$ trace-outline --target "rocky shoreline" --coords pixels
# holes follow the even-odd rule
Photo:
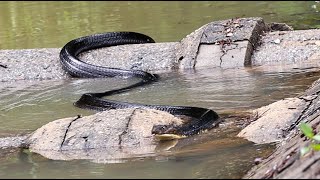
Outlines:
[[[301,131],[298,126],[301,121],[311,125],[315,134],[319,133],[320,127],[319,105],[320,80],[317,80],[313,85],[300,96],[295,98],[289,98],[272,104],[263,108],[269,108],[270,112],[269,114],[264,114],[251,124],[252,125],[262,123],[255,128],[256,133],[261,132],[257,130],[262,125],[266,125],[276,119],[275,116],[287,126],[278,126],[282,128],[281,138],[278,139],[278,144],[276,150],[267,158],[247,173],[244,178],[262,179],[273,178],[286,179],[290,178],[295,179],[318,179],[320,175],[319,167],[320,163],[320,151],[311,151],[306,155],[302,155],[300,151],[304,147],[310,146],[311,142]],[[291,104],[289,108],[276,112],[278,107],[289,102]],[[278,130],[274,127],[268,127],[271,129]],[[292,112],[292,109],[296,110],[298,112]],[[289,114],[289,116],[283,116],[283,114]],[[301,99],[303,105],[299,104]],[[267,124],[265,119],[266,117],[268,119]],[[270,135],[275,134],[272,131]]]

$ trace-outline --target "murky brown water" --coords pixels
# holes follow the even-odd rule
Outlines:
[[[207,23],[213,21],[237,17],[263,17],[266,22],[284,22],[298,29],[319,28],[319,8],[320,4],[313,1],[287,1],[269,2],[265,1],[193,2],[182,1],[164,2],[91,2],[87,1],[73,2],[12,2],[0,2],[0,49],[7,49],[61,47],[70,40],[81,36],[100,32],[117,31],[137,31],[151,36],[158,42],[178,41],[194,30]],[[64,161],[53,161],[46,159],[39,155],[25,151],[21,152],[17,151],[0,150],[0,178],[241,178],[244,173],[253,166],[253,158],[266,156],[272,150],[272,145],[256,145],[235,136],[240,129],[235,126],[226,126],[225,129],[214,130],[202,135],[193,137],[181,142],[170,154],[160,156],[131,159],[112,163],[96,163],[84,160]],[[283,72],[267,72],[249,68],[231,70],[206,69],[181,73],[174,72],[166,74],[161,74],[161,81],[154,84],[119,95],[111,98],[118,100],[151,104],[161,104],[195,106],[210,108],[222,114],[255,108],[265,105],[286,97],[293,97],[304,91],[312,82],[320,77],[320,73],[298,70]],[[123,86],[133,81],[114,79],[80,79],[76,80],[0,83],[0,136],[24,132],[30,132],[49,122],[58,118],[74,116],[78,114],[88,115],[94,112],[77,108],[72,105],[84,92],[103,91]]]

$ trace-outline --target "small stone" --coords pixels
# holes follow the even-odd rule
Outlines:
[[[263,158],[255,158],[254,162],[257,166],[260,162],[261,164],[262,159]]]
[[[228,33],[226,36],[228,37],[233,36],[233,33]]]
[[[280,39],[277,39],[275,40],[274,41],[275,44],[280,44]]]

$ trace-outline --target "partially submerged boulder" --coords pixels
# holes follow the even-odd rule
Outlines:
[[[167,124],[174,124],[178,125],[182,124],[182,120],[166,112],[156,110],[136,108],[122,109],[104,111],[90,116],[59,119],[47,124],[38,129],[28,138],[27,143],[31,151],[38,153],[50,159],[59,160],[86,159],[90,159],[96,161],[111,161],[119,159],[128,158],[143,155],[151,155],[156,153],[159,142],[151,135],[151,130],[154,125]]]
[[[245,138],[255,143],[260,144],[282,141],[286,136],[286,130],[290,127],[292,123],[296,122],[306,106],[307,102],[300,98],[287,98],[282,100],[278,101],[266,106],[253,110],[253,113],[255,121],[250,124],[240,132],[237,136]]]
[[[274,142],[278,141],[276,150],[267,158],[263,160],[256,166],[249,171],[243,178],[246,179],[250,178],[255,179],[268,179],[272,178],[287,179],[319,179],[320,151],[312,150],[308,153],[304,155],[301,154],[301,148],[310,147],[313,141],[308,138],[300,131],[299,126],[300,122],[304,122],[310,125],[313,130],[314,134],[319,134],[320,128],[320,95],[320,81],[319,79],[313,83],[311,87],[300,96],[295,98],[290,98],[276,102],[265,107],[258,109],[260,116],[256,121],[241,131],[239,135],[257,143],[267,142],[262,139],[268,140],[268,142]],[[281,133],[278,138],[276,132]],[[262,125],[265,129],[261,129]]]

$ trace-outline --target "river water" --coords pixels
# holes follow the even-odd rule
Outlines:
[[[87,1],[75,2],[55,2],[0,2],[0,49],[16,49],[54,47],[62,47],[65,43],[74,38],[99,32],[116,31],[135,31],[150,35],[158,42],[178,41],[196,29],[205,24],[212,21],[238,17],[262,17],[268,22],[284,22],[298,29],[318,28],[319,24],[319,4],[313,1],[308,2],[296,1],[268,2],[264,1],[248,2],[221,2],[206,1],[198,2],[182,2],[178,1],[168,2],[91,2]],[[21,152],[17,151],[0,150],[0,178],[241,178],[253,165],[254,158],[265,157],[271,152],[273,145],[256,145],[243,139],[234,137],[242,127],[230,126],[230,128],[214,130],[195,138],[190,138],[189,144],[177,149],[174,154],[152,157],[143,157],[120,161],[104,163],[97,163],[84,160],[64,161],[52,161],[26,150]],[[161,80],[151,85],[118,95],[109,98],[117,100],[150,104],[161,104],[195,106],[213,109],[219,114],[231,114],[235,112],[244,111],[266,105],[286,97],[293,97],[304,91],[312,82],[320,77],[316,69],[307,70],[299,69],[287,71],[277,71],[270,72],[255,68],[223,69],[214,68],[194,70],[186,72],[175,72],[160,74]],[[77,108],[72,105],[83,93],[104,91],[131,84],[132,80],[128,79],[111,79],[76,79],[45,81],[25,81],[1,83],[0,88],[0,137],[25,132],[31,132],[49,122],[59,118],[74,116],[79,114],[88,115],[94,112]]]
[[[119,31],[136,31],[150,36],[157,42],[167,42],[178,41],[196,29],[209,22],[226,19],[240,17],[262,17],[267,22],[279,22],[286,23],[292,26],[296,29],[302,29],[319,28],[319,18],[320,4],[313,1],[276,1],[272,2],[268,1],[230,1],[226,2],[222,1],[189,1],[185,2],[177,1],[158,1],[154,2],[142,1],[138,2],[130,1],[110,1],[102,2],[97,1],[93,2],[89,1],[73,2],[60,1],[54,2],[32,2],[24,1],[18,2],[12,1],[6,2],[0,1],[0,49],[7,49],[61,47],[72,39],[82,36],[100,32]]]

